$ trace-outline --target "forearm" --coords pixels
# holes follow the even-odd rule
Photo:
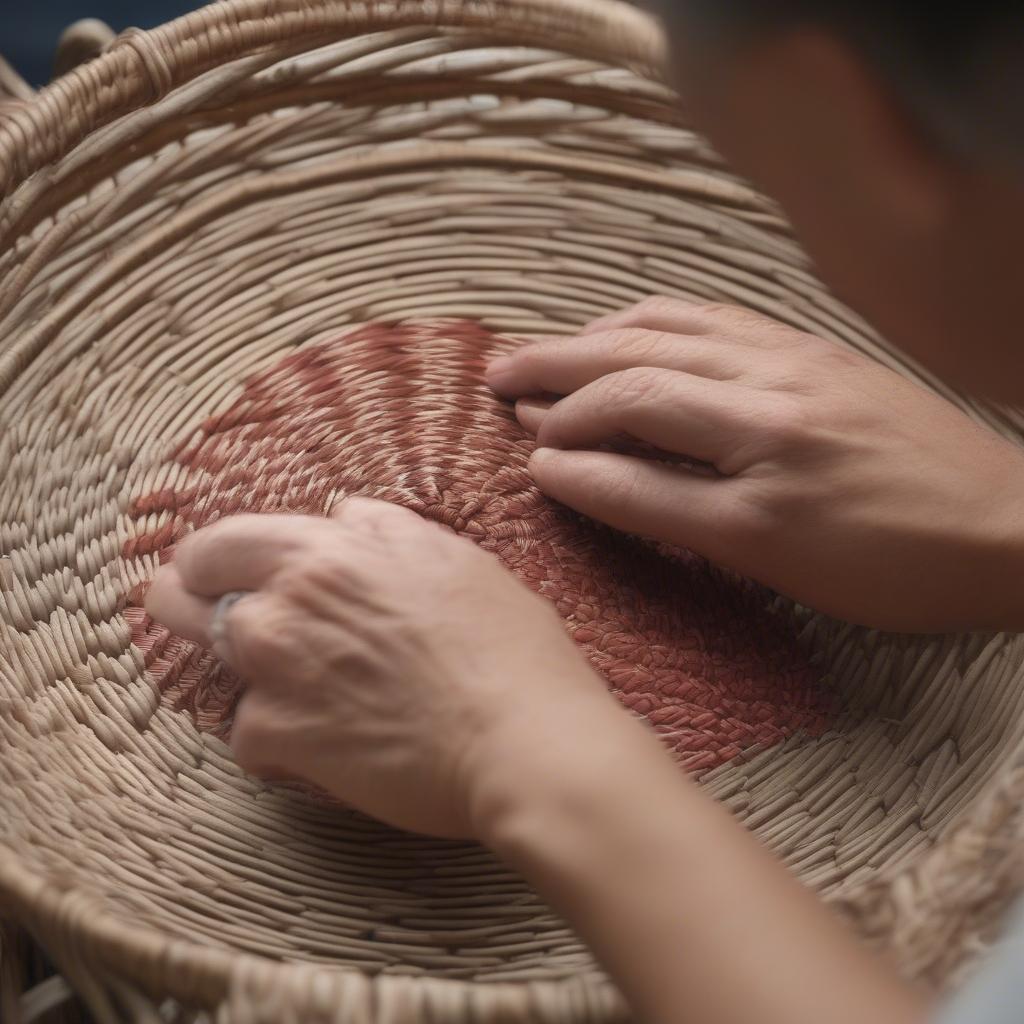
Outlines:
[[[643,729],[623,717],[610,726],[609,714],[622,715],[616,707],[574,719],[572,737],[544,737],[545,723],[534,730],[530,756],[520,758],[514,787],[494,787],[483,812],[483,835],[499,854],[525,874],[577,929],[622,989],[640,1019],[655,1024],[688,1021],[722,1024],[821,1024],[920,1024],[927,1016],[926,1000],[862,948],[815,898],[723,810],[687,781]]]

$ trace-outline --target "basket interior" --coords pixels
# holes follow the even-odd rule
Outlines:
[[[672,95],[637,72],[558,52],[497,44],[473,30],[411,27],[376,33],[300,52],[266,51],[208,71],[156,103],[96,131],[61,161],[25,182],[3,207],[10,238],[0,257],[0,335],[13,345],[42,337],[38,354],[24,362],[0,403],[0,744],[0,885],[5,858],[58,892],[87,896],[95,912],[156,935],[281,959],[493,981],[558,977],[594,969],[586,950],[528,887],[477,847],[399,834],[308,795],[246,778],[193,708],[164,701],[127,604],[153,572],[160,546],[179,509],[165,497],[201,485],[206,471],[179,458],[182,440],[238,402],[248,382],[365,324],[400,321],[431,326],[469,320],[508,339],[564,331],[653,293],[745,306],[900,365],[868,328],[822,288],[774,207],[731,174],[680,118]],[[702,780],[820,892],[848,891],[930,843],[1020,742],[1022,641],[1006,636],[926,639],[880,635],[834,622],[768,599],[837,708],[823,731],[795,729],[773,743],[739,740],[740,754],[707,770]],[[1017,427],[994,412],[972,410],[1011,437]]]

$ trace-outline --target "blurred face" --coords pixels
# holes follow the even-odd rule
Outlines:
[[[768,32],[742,42],[713,42],[688,29],[685,17],[677,17],[671,31],[678,83],[697,122],[732,164],[783,205],[803,242],[832,289],[891,340],[957,387],[1009,401],[1024,401],[1024,265],[1019,242],[1024,226],[1024,183],[1016,175],[979,160],[953,156],[926,136],[882,76],[843,40],[820,29],[799,28]]]

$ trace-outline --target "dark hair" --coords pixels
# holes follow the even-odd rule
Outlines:
[[[942,4],[916,0],[658,0],[660,10],[671,20],[689,22],[724,39],[742,39],[755,33],[809,25],[821,26],[848,38],[887,77],[925,128],[945,144],[971,156],[984,152],[1024,161],[1024,6],[1019,2],[980,0]]]

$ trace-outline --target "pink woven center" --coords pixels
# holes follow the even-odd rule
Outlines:
[[[828,721],[830,702],[797,644],[789,621],[768,611],[766,591],[710,567],[697,557],[613,532],[556,505],[537,492],[526,469],[532,443],[503,404],[481,382],[486,358],[510,344],[470,323],[418,327],[371,325],[330,344],[301,350],[250,381],[232,406],[206,421],[173,452],[173,459],[192,469],[195,483],[186,490],[163,491],[136,498],[134,514],[170,513],[162,529],[135,537],[124,548],[127,557],[150,552],[167,561],[181,535],[230,513],[281,511],[323,513],[333,496],[360,494],[394,501],[445,524],[496,553],[510,569],[556,605],[573,637],[625,706],[647,717],[689,770],[708,770],[753,745],[772,745],[798,730],[819,734]],[[125,615],[166,705],[189,712],[199,728],[226,736],[241,685],[213,655],[155,625],[140,609],[142,593],[134,593]]]

